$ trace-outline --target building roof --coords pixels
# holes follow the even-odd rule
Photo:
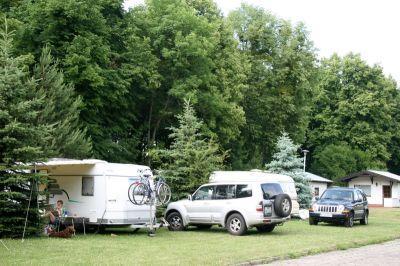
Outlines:
[[[319,176],[309,172],[305,172],[305,175],[308,180],[312,182],[330,183],[333,183],[333,181],[329,179]]]
[[[366,170],[364,171],[353,173],[341,179],[346,182],[347,182],[355,178],[364,176],[369,177],[373,177],[375,176],[387,178],[395,181],[399,181],[400,183],[400,176],[386,171],[374,170]]]

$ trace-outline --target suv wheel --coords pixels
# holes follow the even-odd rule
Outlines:
[[[180,231],[184,230],[185,226],[184,228],[183,221],[181,215],[177,212],[171,212],[167,217],[167,221],[169,224],[168,229],[171,231]]]
[[[364,213],[363,219],[360,220],[360,224],[365,225],[369,224],[368,223],[368,213],[366,210]]]
[[[235,235],[242,235],[246,233],[247,231],[247,227],[244,219],[241,214],[235,213],[231,215],[230,215],[227,220],[226,227],[230,234]]]
[[[309,220],[309,224],[312,225],[318,225],[318,221],[319,222],[317,219],[313,218],[310,217]]]
[[[352,212],[351,211],[349,215],[346,219],[345,222],[345,226],[348,227],[353,227],[354,223],[354,213]]]
[[[274,204],[275,213],[279,216],[282,217],[286,217],[290,215],[291,213],[292,207],[292,203],[290,198],[289,195],[285,194],[280,194],[275,197]]]
[[[273,224],[269,225],[256,226],[257,231],[262,233],[265,232],[272,232],[274,230],[275,226],[276,225],[271,225]]]

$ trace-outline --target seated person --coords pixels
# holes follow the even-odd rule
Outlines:
[[[67,215],[67,211],[63,208],[63,202],[62,200],[58,200],[56,204],[56,208],[54,211],[50,212],[49,211],[50,224],[59,225],[60,221],[60,218],[64,217]]]

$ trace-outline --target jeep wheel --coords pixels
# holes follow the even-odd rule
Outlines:
[[[318,221],[319,222],[317,219],[309,217],[309,225],[318,225]]]
[[[360,220],[360,224],[365,225],[369,224],[368,223],[368,213],[366,210],[363,217],[364,218]]]
[[[289,195],[285,194],[278,194],[275,198],[274,202],[274,206],[275,212],[278,216],[282,217],[286,217],[290,215],[291,213],[292,207],[292,203],[290,198]]]
[[[168,229],[171,231],[181,231],[185,229],[181,215],[177,212],[171,212],[167,217],[167,221],[169,224]]]
[[[244,219],[241,214],[235,213],[231,215],[230,215],[227,220],[226,227],[229,233],[233,235],[242,235],[246,233],[247,231],[247,227]]]
[[[354,213],[352,212],[350,212],[348,217],[345,220],[344,226],[345,225],[347,227],[353,227],[354,223]]]
[[[276,225],[262,225],[260,226],[256,226],[257,231],[261,233],[268,232],[272,232],[274,230],[275,226]]]

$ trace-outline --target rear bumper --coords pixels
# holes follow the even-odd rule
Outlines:
[[[332,213],[332,217],[321,216],[321,213],[311,212],[309,212],[309,217],[316,220],[324,222],[343,222],[348,216],[348,214],[347,213],[343,213],[335,214],[337,213]]]
[[[248,226],[255,226],[269,224],[281,224],[289,220],[291,218],[287,217],[282,218],[272,217],[265,217],[261,219],[256,219],[249,221],[248,222]]]

